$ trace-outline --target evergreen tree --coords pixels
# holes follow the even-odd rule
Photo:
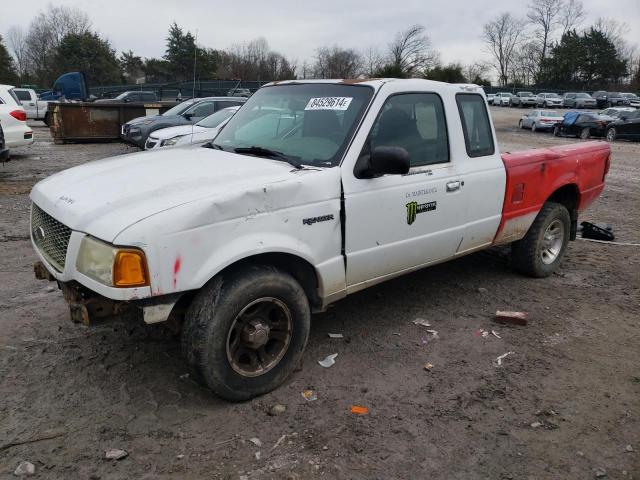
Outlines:
[[[14,61],[12,57],[9,53],[4,43],[2,36],[0,34],[0,84],[9,84],[14,85],[18,82],[18,78],[16,73]]]

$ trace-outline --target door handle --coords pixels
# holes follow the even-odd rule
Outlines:
[[[459,190],[461,186],[461,182],[459,181],[451,181],[446,184],[446,191],[449,192],[453,192]]]

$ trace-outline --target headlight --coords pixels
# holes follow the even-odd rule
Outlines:
[[[82,240],[76,264],[76,268],[79,272],[105,285],[119,287],[130,287],[145,286],[149,284],[149,278],[147,272],[146,259],[142,250],[115,247],[86,235]]]
[[[166,140],[162,141],[162,146],[173,146],[185,135],[179,135]]]

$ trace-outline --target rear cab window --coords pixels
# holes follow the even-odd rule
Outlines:
[[[492,131],[484,100],[481,95],[470,93],[458,93],[456,98],[465,140],[466,150],[469,157],[477,157],[493,155],[495,150]]]
[[[23,90],[16,90],[14,89],[13,91],[17,97],[20,101],[30,101],[31,97],[30,92]]]

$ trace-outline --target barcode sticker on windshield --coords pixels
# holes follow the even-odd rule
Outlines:
[[[354,97],[319,97],[317,98],[311,98],[305,108],[305,110],[347,110],[353,98]]]

